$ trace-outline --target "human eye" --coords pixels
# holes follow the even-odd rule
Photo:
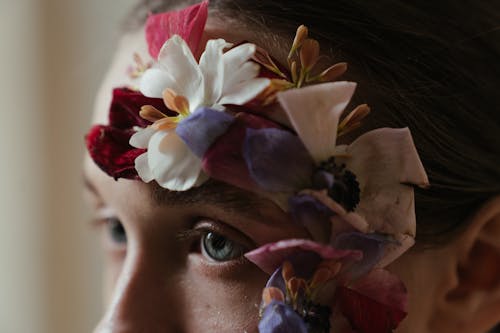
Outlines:
[[[201,238],[201,249],[202,255],[211,260],[218,262],[223,262],[233,260],[242,257],[245,252],[245,247],[237,243],[225,236],[214,232],[210,231],[203,234]]]
[[[127,243],[127,233],[125,228],[120,219],[113,213],[105,209],[104,209],[97,212],[97,216],[94,220],[94,225],[96,226],[101,238],[103,249],[112,256],[122,257],[126,253]]]
[[[222,222],[206,219],[197,222],[193,229],[186,233],[191,237],[195,237],[192,249],[195,253],[199,254],[206,262],[213,264],[221,264],[244,260],[243,255],[256,246],[250,238],[240,231]]]
[[[125,229],[123,225],[120,220],[116,217],[109,217],[104,220],[106,232],[109,241],[115,244],[119,245],[123,245],[127,243],[127,234]]]

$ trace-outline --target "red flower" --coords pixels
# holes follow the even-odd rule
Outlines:
[[[118,88],[113,90],[113,98],[111,104],[109,116],[109,125],[96,125],[91,128],[85,138],[87,147],[91,157],[94,161],[102,170],[115,179],[121,178],[134,179],[138,179],[138,177],[134,162],[136,157],[142,154],[145,150],[132,147],[129,143],[130,137],[136,132],[135,128],[148,126],[151,123],[139,116],[139,111],[143,105],[151,105],[167,114],[172,113],[165,106],[162,99],[150,98],[145,97],[139,92],[124,88]]]

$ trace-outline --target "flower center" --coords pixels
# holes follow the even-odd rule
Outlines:
[[[360,199],[360,191],[359,184],[354,173],[347,169],[346,168],[345,164],[338,165],[335,160],[335,156],[328,159],[328,160],[321,163],[313,174],[312,180],[313,188],[319,190],[326,189],[330,197],[338,203],[342,205],[347,211],[353,211],[359,203]]]

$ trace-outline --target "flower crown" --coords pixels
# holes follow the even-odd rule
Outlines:
[[[259,329],[261,333],[294,332],[392,332],[406,315],[407,293],[401,280],[383,268],[413,245],[415,235],[414,186],[427,187],[428,179],[413,143],[409,129],[382,128],[365,133],[349,144],[338,144],[343,136],[357,128],[370,110],[367,105],[360,105],[343,117],[356,88],[356,83],[336,81],[348,68],[344,62],[318,72],[319,42],[308,37],[307,27],[299,26],[285,66],[277,63],[266,51],[250,43],[234,45],[222,39],[208,40],[204,51],[197,60],[208,12],[208,1],[178,11],[149,16],[146,25],[146,36],[151,56],[157,61],[151,66],[135,56],[137,66],[129,72],[140,80],[139,90],[124,88],[114,89],[108,125],[94,126],[85,138],[91,156],[99,167],[114,178],[140,179],[145,182],[156,181],[160,186],[173,191],[183,191],[202,184],[211,178],[266,196],[290,214],[294,223],[302,224],[309,232],[312,239],[288,239],[265,245],[246,254],[246,258],[271,276],[262,294]]]

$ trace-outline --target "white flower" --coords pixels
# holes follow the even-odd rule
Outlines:
[[[250,60],[257,48],[252,44],[242,44],[224,53],[224,49],[233,46],[222,39],[208,41],[205,51],[202,55],[198,64],[187,44],[181,37],[175,35],[166,42],[159,53],[157,65],[144,73],[140,83],[140,90],[143,95],[154,98],[164,98],[167,106],[180,114],[176,117],[170,117],[154,112],[156,123],[148,128],[142,129],[132,136],[129,144],[138,148],[147,148],[147,152],[138,157],[135,162],[136,168],[141,179],[146,182],[156,180],[160,186],[170,190],[183,191],[201,184],[208,177],[202,172],[200,158],[195,156],[175,132],[176,123],[187,117],[200,107],[208,107],[223,110],[225,104],[242,105],[253,99],[269,85],[269,79],[257,78],[260,66]]]

